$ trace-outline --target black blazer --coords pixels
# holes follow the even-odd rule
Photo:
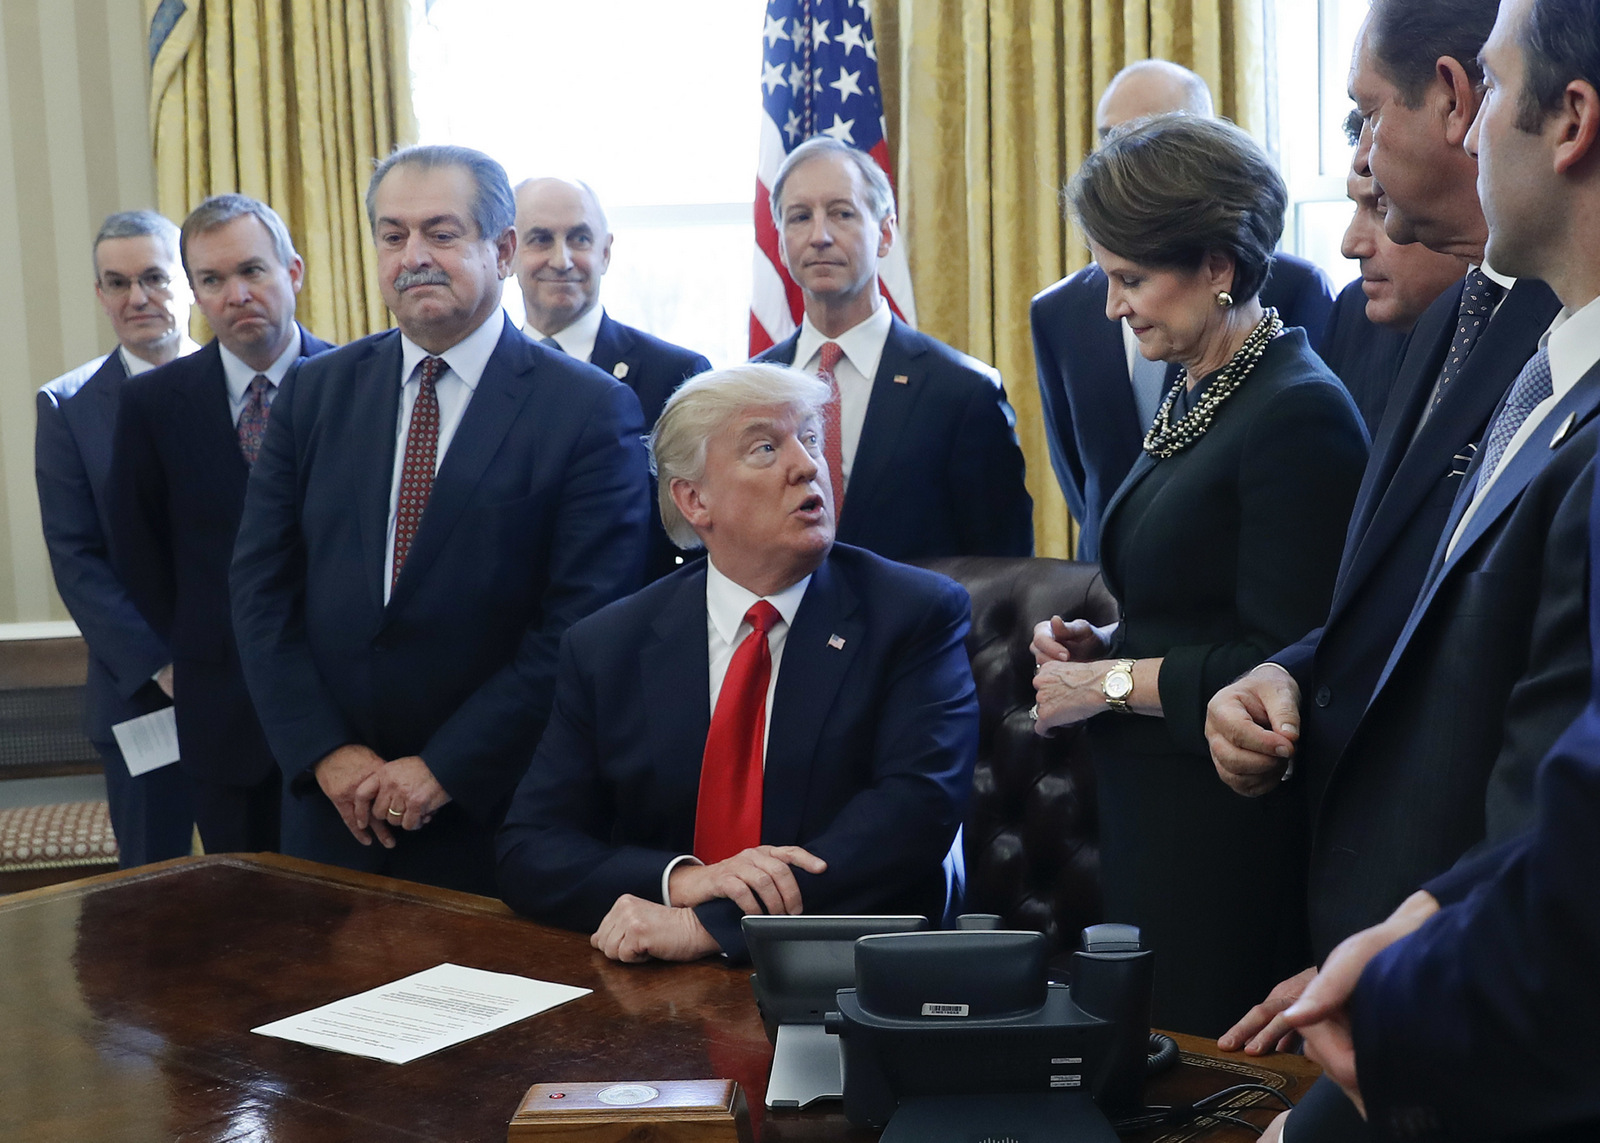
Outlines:
[[[1303,695],[1297,761],[1313,811],[1375,688],[1377,678],[1416,599],[1466,468],[1493,412],[1560,307],[1552,292],[1541,281],[1519,281],[1500,305],[1461,373],[1419,431],[1417,427],[1454,334],[1461,287],[1446,291],[1419,320],[1397,378],[1362,484],[1346,541],[1332,603],[1324,624],[1272,658],[1294,673]]]
[[[235,785],[253,785],[270,775],[274,762],[243,681],[231,618],[228,574],[250,472],[241,454],[230,409],[219,343],[214,339],[196,352],[131,380],[123,391],[112,464],[110,536],[116,569],[150,626],[171,644],[182,767],[200,778]],[[302,356],[321,354],[332,347],[299,328]]]
[[[297,368],[280,391],[250,485],[233,565],[234,617],[247,679],[286,781],[285,837],[360,850],[336,816],[314,816],[327,803],[310,769],[339,745],[362,743],[388,759],[419,754],[454,801],[462,832],[484,838],[482,879],[489,879],[487,840],[539,740],[550,708],[559,638],[573,621],[638,587],[642,573],[648,488],[638,403],[632,392],[591,366],[537,345],[507,322],[440,466],[415,542],[387,604],[383,583],[400,402],[401,347],[398,329],[365,338]],[[458,854],[446,846],[433,873],[443,876]],[[444,817],[406,840],[424,846]]]
[[[1358,278],[1344,287],[1335,301],[1318,350],[1320,356],[1345,385],[1355,401],[1370,434],[1376,437],[1410,334],[1378,325],[1366,317],[1367,298],[1362,288],[1362,279]]]
[[[89,655],[86,689],[86,719],[89,738],[99,746],[114,746],[113,725],[169,704],[153,681],[154,673],[171,661],[171,652],[143,619],[111,565],[108,541],[111,512],[109,497],[113,440],[121,394],[127,377],[121,353],[114,349],[101,366],[79,385],[69,378],[58,379],[40,390],[37,400],[35,467],[42,526],[58,591],[85,639]]]
[[[820,876],[796,872],[807,913],[921,913],[937,919],[944,906],[945,886],[941,863],[961,820],[971,784],[978,735],[976,694],[964,647],[970,604],[963,588],[939,575],[887,561],[861,550],[837,544],[810,582],[787,637],[773,699],[763,793],[762,843],[803,845],[830,865]],[[543,921],[591,933],[622,893],[659,901],[662,873],[675,856],[692,852],[700,772],[710,718],[704,563],[683,570],[573,626],[563,644],[555,712],[497,840],[501,892],[510,905]],[[730,956],[744,951],[737,907],[720,898],[696,908],[702,923]]]
[[[646,434],[652,430],[668,397],[686,380],[712,368],[704,356],[613,320],[603,312],[590,363],[610,374],[631,388],[640,401]],[[668,538],[655,505],[655,482],[652,476],[649,547],[645,577],[648,582],[665,575],[677,566],[682,553]]]
[[[1139,455],[1147,425],[1141,424],[1131,389],[1120,322],[1106,319],[1106,278],[1094,263],[1043,291],[1033,299],[1030,312],[1041,401],[1052,462],[1070,510],[1079,525],[1078,560],[1099,560],[1101,524],[1107,505]],[[1312,264],[1288,254],[1278,254],[1260,295],[1264,305],[1277,307],[1286,326],[1304,328],[1312,345],[1319,343],[1334,296],[1326,277]],[[1168,386],[1177,378],[1177,366],[1168,368]]]
[[[1314,819],[1309,912],[1318,958],[1348,934],[1380,922],[1408,895],[1482,841],[1499,842],[1524,830],[1533,820],[1533,768],[1582,709],[1589,695],[1591,651],[1586,620],[1588,525],[1596,439],[1600,432],[1600,367],[1594,368],[1558,403],[1521,449],[1509,459],[1448,556],[1445,550],[1466,505],[1477,465],[1470,471],[1438,541],[1431,574],[1378,678],[1374,696],[1324,786]]]
[[[1251,375],[1221,408],[1208,432],[1190,449],[1160,461],[1142,452],[1105,512],[1104,579],[1124,613],[1113,645],[1113,657],[1165,656],[1159,679],[1164,718],[1095,719],[1096,740],[1114,751],[1208,753],[1203,734],[1205,707],[1211,696],[1327,609],[1340,547],[1367,453],[1367,437],[1348,394],[1310,349],[1304,331],[1292,328],[1270,343]]]
[[[1024,483],[1024,462],[1015,434],[1015,416],[1005,397],[997,372],[893,318],[875,378],[837,532],[839,542],[864,547],[892,560],[918,560],[960,555],[1031,556],[1033,551],[1032,502]],[[792,365],[799,332],[755,358]]]

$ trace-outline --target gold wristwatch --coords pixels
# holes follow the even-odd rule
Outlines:
[[[1123,714],[1132,713],[1128,702],[1134,688],[1133,672],[1135,659],[1119,659],[1102,679],[1101,688],[1110,709]]]

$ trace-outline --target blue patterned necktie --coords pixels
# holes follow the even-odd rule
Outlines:
[[[1489,322],[1496,305],[1505,292],[1504,288],[1484,274],[1479,268],[1468,270],[1459,308],[1456,329],[1444,364],[1440,373],[1429,412],[1438,407],[1451,383],[1460,375],[1476,342]]]
[[[1534,409],[1554,393],[1548,348],[1541,348],[1527,363],[1512,386],[1505,404],[1493,421],[1484,441],[1484,457],[1476,486],[1484,489],[1492,478],[1507,446]]]
[[[258,456],[267,426],[269,411],[266,395],[271,386],[269,379],[258,373],[252,380],[247,390],[246,401],[237,425],[240,449],[247,466],[253,466]]]
[[[547,336],[540,339],[540,344],[558,353],[565,353],[565,351],[557,340],[551,336]]]

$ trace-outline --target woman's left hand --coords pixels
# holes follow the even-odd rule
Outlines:
[[[1115,664],[1105,660],[1090,662],[1048,662],[1040,666],[1034,677],[1037,717],[1034,727],[1035,733],[1045,735],[1058,727],[1078,724],[1108,709],[1101,681]]]

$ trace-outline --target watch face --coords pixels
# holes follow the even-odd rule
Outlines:
[[[1122,699],[1132,692],[1133,682],[1131,675],[1124,671],[1111,671],[1105,678],[1103,691],[1107,697],[1115,699]]]

